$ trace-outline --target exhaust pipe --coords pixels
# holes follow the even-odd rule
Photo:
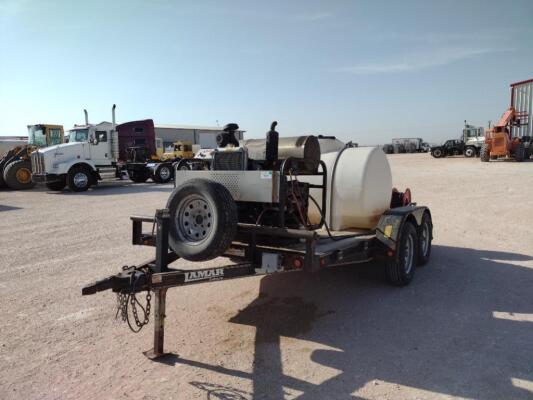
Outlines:
[[[88,113],[86,109],[84,109],[85,121],[85,125],[89,125],[88,118]]]
[[[113,104],[112,111],[112,121],[114,128],[116,124],[115,114],[115,110],[116,106],[117,105]]]

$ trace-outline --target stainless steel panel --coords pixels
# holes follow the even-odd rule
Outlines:
[[[279,172],[273,171],[181,171],[175,170],[175,183],[176,187],[192,179],[205,179],[220,183],[228,189],[235,201],[247,201],[254,202],[275,203],[279,202]]]

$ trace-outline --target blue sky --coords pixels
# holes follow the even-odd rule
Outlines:
[[[479,126],[498,118],[509,104],[509,83],[533,77],[533,1],[284,1],[120,1],[0,0],[0,136],[25,134],[27,124],[41,122],[60,123],[67,127],[83,122],[83,108],[88,108],[91,123],[110,119],[111,104],[116,103],[118,122],[152,117],[156,123],[212,125],[236,122],[252,137],[263,136],[272,120],[278,120],[280,135],[329,134],[367,144],[382,143],[394,137],[419,136],[435,142],[460,135],[464,118]]]

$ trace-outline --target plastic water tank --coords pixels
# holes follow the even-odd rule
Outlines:
[[[390,167],[386,157],[382,150],[376,147],[348,147],[339,151],[322,154],[321,159],[326,163],[328,183],[326,220],[331,230],[340,230],[354,228],[360,228],[371,229],[375,228],[382,213],[388,209],[390,205],[392,188],[392,179]],[[309,216],[312,223],[320,222],[320,214],[317,208],[311,203],[309,207]],[[311,194],[320,205],[322,193],[321,189],[312,189]],[[312,183],[320,182],[313,178]]]

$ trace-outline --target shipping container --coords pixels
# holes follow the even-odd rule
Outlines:
[[[525,136],[533,137],[533,78],[528,80],[510,84],[511,90],[511,105],[519,112],[526,112],[528,115],[527,124],[517,127],[512,128],[512,136],[522,137]]]

